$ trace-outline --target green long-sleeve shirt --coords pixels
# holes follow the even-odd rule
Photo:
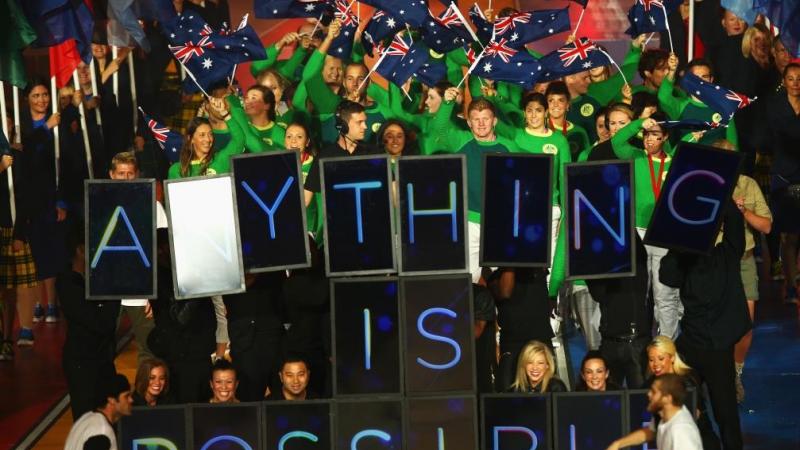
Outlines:
[[[650,159],[644,150],[636,147],[628,142],[642,129],[643,119],[639,119],[630,123],[616,133],[611,139],[613,149],[615,154],[621,159],[634,161],[635,218],[636,228],[647,228],[649,224],[657,199],[652,185],[662,186],[671,165],[674,150],[667,141],[663,149],[666,154],[663,160],[663,170],[661,166],[662,162],[659,158],[652,158],[653,171],[651,176]],[[661,178],[657,179],[660,172]]]
[[[466,159],[468,203],[468,221],[475,223],[480,223],[480,216],[482,208],[482,154],[487,153],[506,153],[514,150],[515,146],[513,142],[498,135],[494,141],[477,141],[471,132],[456,128],[451,120],[452,114],[455,102],[443,102],[440,108],[434,116],[431,122],[432,132],[443,137],[445,144],[440,150],[450,153],[457,153],[466,155]]]
[[[665,77],[658,91],[658,97],[661,108],[669,117],[675,120],[687,120],[692,119],[716,123],[720,123],[722,119],[721,115],[700,101],[688,96],[686,97],[676,97],[673,95],[674,85],[674,81],[669,79],[669,77]],[[726,139],[732,143],[738,148],[738,135],[733,118],[727,126],[708,130],[699,141],[699,143],[709,145],[720,139]]]
[[[224,174],[230,172],[230,157],[244,152],[244,134],[240,126],[232,118],[226,122],[230,133],[230,140],[221,148],[218,147],[218,142],[216,138],[212,147],[214,154],[212,159],[205,173],[200,173],[202,162],[198,160],[191,161],[190,168],[189,177],[207,175]],[[170,165],[168,172],[168,179],[175,179],[182,178],[180,161]]]
[[[588,90],[587,95],[595,100],[601,105],[606,105],[619,96],[626,79],[630,84],[637,72],[639,62],[642,54],[641,49],[631,45],[628,52],[625,57],[621,67],[622,71],[616,73],[604,81],[595,82],[590,84]]]
[[[241,128],[244,134],[244,145],[247,151],[256,153],[283,148],[285,144],[285,129],[273,121],[271,125],[264,128],[259,128],[250,123],[237,96],[229,95],[227,99],[230,109],[232,120],[235,123]]]
[[[267,58],[263,60],[253,61],[250,67],[251,74],[256,77],[265,70],[274,67],[284,77],[295,82],[297,78],[296,74],[308,54],[308,50],[299,45],[295,49],[290,58],[280,61],[277,60],[279,53],[278,48],[274,45],[265,48]]]

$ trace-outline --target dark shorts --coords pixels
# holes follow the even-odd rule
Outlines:
[[[65,242],[64,223],[56,222],[56,212],[54,207],[51,214],[41,215],[31,220],[29,231],[29,240],[31,249],[36,266],[38,280],[43,280],[54,277],[64,270],[67,264]]]

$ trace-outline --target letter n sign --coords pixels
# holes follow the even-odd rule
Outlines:
[[[128,298],[156,298],[155,229],[155,180],[124,181],[102,180],[86,180],[85,185],[85,206],[86,290],[88,299],[93,300]]]
[[[566,275],[568,279],[588,279],[621,277],[633,275],[635,270],[634,261],[635,255],[633,213],[634,202],[632,162],[627,161],[608,161],[570,164],[565,167],[565,180],[566,202],[564,218],[567,227],[562,227],[562,232],[566,231],[567,257]]]

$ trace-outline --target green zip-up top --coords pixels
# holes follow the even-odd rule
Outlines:
[[[662,110],[671,118],[675,120],[683,120],[692,119],[716,123],[720,123],[722,116],[700,101],[688,96],[684,97],[677,97],[673,96],[674,82],[666,75],[658,91],[658,97]],[[708,130],[699,141],[699,143],[709,145],[720,139],[726,139],[732,143],[738,148],[738,136],[733,118],[727,126]]]
[[[442,136],[445,144],[440,149],[449,153],[457,153],[466,155],[466,168],[468,199],[468,221],[475,223],[480,223],[480,216],[482,208],[482,154],[487,153],[506,153],[512,151],[515,147],[513,142],[505,138],[499,136],[493,141],[482,142],[476,140],[471,132],[456,128],[450,119],[456,102],[447,102],[443,101],[441,106],[435,115],[431,123],[432,130],[434,134]]]
[[[224,174],[230,172],[230,157],[244,152],[244,134],[240,126],[232,118],[226,121],[231,137],[228,143],[221,149],[216,138],[217,133],[214,133],[215,139],[213,144],[214,154],[213,158],[207,169],[205,174],[200,174],[201,161],[191,161],[189,177],[204,175]],[[180,162],[176,162],[169,167],[168,174],[168,179],[175,179],[182,178]]]
[[[234,122],[240,126],[244,134],[244,145],[248,152],[257,153],[284,148],[285,129],[274,121],[266,128],[261,129],[251,124],[246,115],[238,97],[230,94],[227,98],[230,109],[230,113],[233,120],[227,123]]]
[[[635,216],[637,228],[647,228],[649,224],[657,199],[653,190],[653,180],[651,176],[649,158],[644,150],[631,145],[628,141],[638,133],[642,127],[644,119],[639,119],[630,123],[616,133],[611,139],[612,146],[615,154],[621,159],[634,161]],[[653,166],[653,173],[657,179],[660,172],[662,175],[660,180],[655,180],[656,184],[662,186],[671,165],[672,157],[674,151],[669,142],[665,142],[663,149],[665,153],[663,163],[665,168],[661,169],[661,158],[652,158]]]

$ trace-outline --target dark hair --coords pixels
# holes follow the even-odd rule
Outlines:
[[[283,359],[279,368],[279,372],[282,372],[286,364],[293,363],[303,363],[306,367],[309,372],[310,370],[310,366],[306,358],[299,354],[293,353],[288,353]]]
[[[397,119],[389,119],[381,124],[381,126],[376,134],[377,144],[383,149],[383,138],[385,133],[389,126],[395,125],[401,128],[405,136],[405,143],[401,155],[406,156],[419,154],[416,137],[404,121]]]
[[[609,110],[609,106],[603,106],[597,110],[595,121],[595,124],[597,119],[597,118],[602,117],[603,119],[603,125],[606,130],[608,130],[608,125],[607,127],[608,120],[607,115]]]
[[[789,70],[792,69],[800,69],[800,62],[790,62],[784,69],[782,76],[784,79],[787,75]]]
[[[496,17],[501,18],[508,17],[514,14],[518,14],[520,12],[518,9],[511,7],[503,7],[498,13]]]
[[[520,101],[520,108],[524,111],[527,107],[529,103],[534,102],[539,104],[543,106],[546,111],[547,107],[547,103],[546,96],[543,94],[535,92],[530,92],[523,95]]]
[[[633,94],[631,103],[630,107],[632,110],[635,118],[640,117],[645,108],[653,106],[659,109],[660,105],[658,99],[656,95],[646,91],[641,91]]]
[[[475,111],[490,110],[495,116],[497,115],[495,106],[491,102],[484,98],[480,97],[472,101],[468,107],[467,112],[468,116],[471,112]]]
[[[638,72],[642,79],[646,78],[645,72],[648,71],[652,73],[654,70],[667,63],[670,54],[665,49],[653,49],[648,49],[642,52],[641,58],[638,65]]]
[[[444,94],[446,90],[454,86],[450,81],[446,80],[438,81],[435,85],[430,88],[431,89],[435,90],[441,97],[444,97]]]
[[[271,121],[275,121],[275,113],[276,101],[273,92],[269,89],[261,85],[255,84],[257,85],[250,86],[245,93],[255,90],[259,91],[262,95],[262,101],[270,106],[267,110],[267,116]]]
[[[308,144],[304,152],[313,156],[316,157],[318,153],[318,150],[310,133],[309,127],[305,123],[298,121],[290,123],[286,128],[287,131],[291,126],[301,127],[306,134],[308,140]]]
[[[687,393],[685,382],[683,376],[671,373],[667,373],[658,376],[654,379],[653,384],[658,383],[657,390],[659,390],[662,395],[670,395],[672,399],[672,404],[677,407],[684,406]]]
[[[692,60],[687,64],[686,68],[686,72],[691,72],[691,69],[695,67],[707,67],[710,71],[712,78],[714,75],[714,69],[710,61],[704,58],[697,58]]]
[[[236,374],[236,370],[234,366],[231,362],[224,358],[221,358],[216,360],[212,366],[210,373],[210,379],[213,380],[213,373],[221,371],[232,371]]]
[[[182,177],[186,177],[190,175],[191,171],[191,162],[194,157],[194,153],[191,141],[193,136],[199,127],[203,125],[211,126],[207,118],[196,117],[191,119],[187,126],[187,130],[180,153],[180,173]],[[212,144],[212,149],[201,164],[199,174],[204,176],[208,168],[215,155],[215,151]]]
[[[666,114],[660,111],[657,111],[650,116],[650,118],[659,123],[662,122],[669,120],[669,119]],[[664,135],[668,135],[670,130],[664,127],[663,125],[659,124],[659,128],[660,128]]]
[[[49,91],[50,84],[44,77],[34,76],[28,80],[26,85],[23,91],[23,95],[26,100],[28,96],[31,92],[36,86],[42,86]]]
[[[566,85],[563,81],[557,80],[549,83],[544,95],[547,100],[551,95],[562,95],[566,97],[568,103],[571,101],[571,96],[568,89]]]
[[[349,122],[353,114],[364,113],[365,111],[364,106],[359,103],[348,100],[342,100],[339,104],[336,109],[336,114],[345,124]]]
[[[114,375],[103,380],[95,389],[95,408],[103,408],[107,403],[109,398],[118,399],[119,395],[123,393],[131,390],[130,384],[128,380],[123,374],[115,373]]]
[[[601,360],[608,371],[608,365],[605,359],[602,354],[599,350],[589,350],[585,355],[581,362],[580,367],[580,373],[578,377],[575,389],[577,391],[587,391],[588,387],[582,375],[584,369],[586,364],[589,360],[596,359]]]
[[[137,370],[134,385],[135,392],[136,392],[144,398],[149,382],[150,372],[155,368],[161,367],[164,369],[166,381],[164,387],[161,392],[162,397],[169,392],[169,369],[166,363],[162,360],[155,358],[150,358],[142,361]]]

